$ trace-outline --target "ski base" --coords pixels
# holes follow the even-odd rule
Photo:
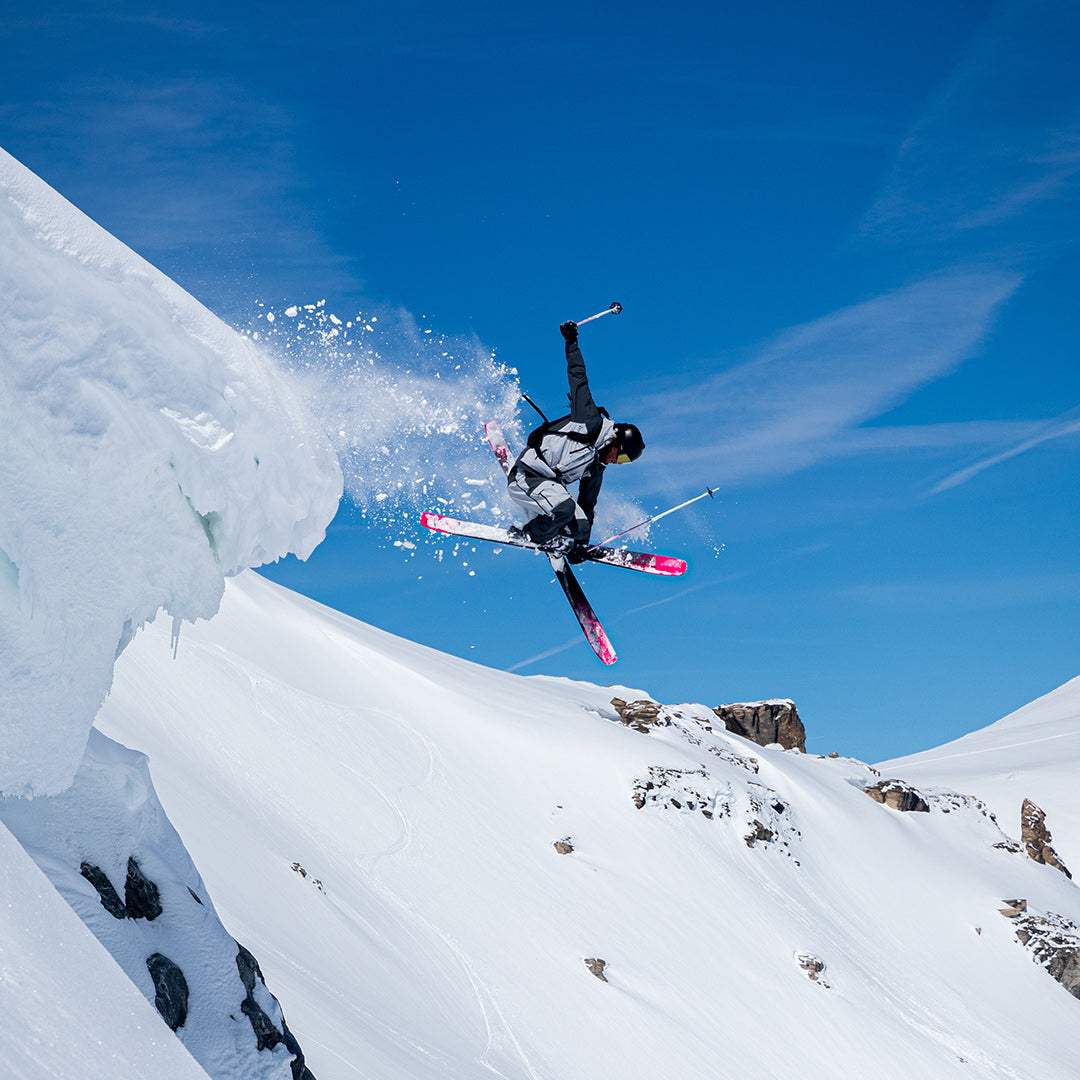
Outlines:
[[[579,582],[564,558],[549,554],[548,558],[558,581],[584,634],[595,654],[606,665],[613,665],[617,660],[617,654],[603,627],[584,594]]]

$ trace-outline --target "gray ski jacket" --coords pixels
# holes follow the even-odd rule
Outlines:
[[[582,355],[576,342],[566,342],[567,371],[570,393],[570,413],[543,425],[529,436],[529,444],[516,461],[514,467],[532,475],[553,480],[564,486],[580,481],[577,502],[591,524],[603,477],[604,465],[600,460],[600,451],[616,436],[613,422],[603,414],[593,400]]]

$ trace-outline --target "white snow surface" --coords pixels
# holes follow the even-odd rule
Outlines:
[[[208,1080],[207,1074],[192,1059],[145,998],[76,915],[10,833],[0,824],[0,1006],[0,1074],[11,1080],[146,1080],[151,1077],[173,1080]]]
[[[1080,891],[1063,874],[1000,846],[1007,838],[975,798],[932,793],[930,813],[898,813],[862,793],[878,776],[864,763],[761,748],[710,726],[716,716],[700,705],[668,706],[648,735],[621,724],[609,700],[643,698],[641,691],[498,673],[404,642],[247,573],[229,581],[220,615],[185,632],[174,660],[167,627],[148,626],[119,660],[115,687],[98,720],[103,732],[147,749],[163,806],[182,834],[225,923],[257,955],[318,1080],[572,1079],[589,1076],[828,1078],[886,1073],[941,1078],[1073,1078],[1078,1003],[1021,948],[1000,908],[1012,897],[1080,923]],[[826,965],[814,982],[799,965],[808,954]],[[605,983],[585,963],[605,960]]]
[[[80,212],[0,149],[0,678],[0,793],[58,793],[73,781],[94,716],[110,685],[113,661],[135,629],[163,610],[177,620],[208,618],[217,610],[226,576],[292,552],[304,558],[322,538],[342,490],[341,471],[327,441],[288,381],[249,340],[231,330],[186,293]]]
[[[1080,875],[1080,799],[1077,792],[1080,773],[1080,676],[988,726],[939,747],[877,766],[885,773],[896,772],[924,786],[947,786],[957,790],[975,792],[990,806],[1005,827],[1017,835],[1023,799],[1031,799],[1045,811],[1055,850],[1072,873]]]

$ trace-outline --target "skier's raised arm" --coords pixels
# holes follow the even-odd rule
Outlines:
[[[559,326],[565,341],[568,380],[570,395],[570,416],[571,422],[585,425],[586,432],[592,439],[598,434],[602,423],[602,416],[592,397],[584,360],[577,343],[578,335],[576,322],[568,321]]]

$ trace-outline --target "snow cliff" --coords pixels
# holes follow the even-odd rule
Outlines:
[[[330,448],[286,381],[254,347],[0,149],[0,673],[0,793],[57,793],[71,784],[92,722],[110,684],[113,662],[135,631],[162,611],[177,621],[211,617],[219,607],[225,577],[290,552],[306,557],[322,537],[341,493],[341,473]]]

